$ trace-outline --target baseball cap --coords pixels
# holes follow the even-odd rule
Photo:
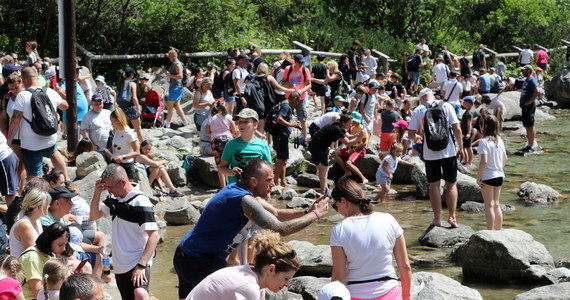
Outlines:
[[[528,70],[533,71],[533,69],[531,65],[526,65],[520,69],[523,70],[521,71]]]
[[[457,76],[457,72],[453,70],[449,72],[451,73],[448,75],[453,76]]]
[[[348,102],[346,101],[348,100],[343,97],[339,95],[337,95],[336,97],[335,95],[334,101],[335,101]]]
[[[297,62],[302,62],[304,58],[302,54],[295,54],[294,56],[294,60]]]
[[[52,199],[52,201],[56,200],[60,198],[71,198],[77,196],[77,194],[69,191],[66,187],[60,186],[53,188],[49,193]]]
[[[377,76],[381,77],[379,76],[385,77],[385,73],[381,72],[380,71],[377,75]]]
[[[422,89],[419,93],[419,98],[423,98],[421,97],[428,95],[432,95],[434,94],[432,90],[429,88],[426,88]]]
[[[150,78],[149,74],[147,73],[143,73],[141,74],[140,74],[139,78],[142,79],[144,79],[149,80]]]
[[[248,108],[243,108],[238,114],[234,116],[233,120],[235,121],[241,118],[247,119],[248,118],[252,118],[257,122],[259,122],[259,117],[257,113],[257,112],[252,109]]]
[[[72,249],[78,252],[85,252],[80,245],[83,239],[83,235],[80,229],[74,226],[68,226],[70,233],[69,244]]]
[[[6,78],[13,73],[21,69],[22,69],[22,67],[11,64],[7,64],[2,67],[2,75],[5,79]]]
[[[376,80],[372,81],[371,81],[368,86],[371,89],[377,89],[381,86],[380,85]]]
[[[91,99],[91,101],[102,101],[103,99],[102,95],[98,94],[94,94]]]
[[[475,99],[474,98],[470,96],[467,96],[463,98],[464,103],[465,102],[474,103],[475,101]]]
[[[357,112],[358,111],[354,111],[350,113],[352,114],[351,115],[353,119],[353,122],[361,123],[362,121],[362,117],[361,113]]]
[[[474,71],[472,74],[474,75],[479,76],[479,72],[478,71]]]
[[[327,284],[320,289],[318,299],[316,300],[329,300],[334,297],[338,297],[342,299],[343,300],[350,300],[351,298],[350,292],[348,290],[345,285],[339,282],[339,281],[335,281]]]
[[[401,127],[405,129],[407,129],[408,125],[408,122],[404,120],[399,120],[396,122],[391,124],[395,127]]]
[[[370,75],[366,74],[364,75],[362,75],[362,81],[364,82],[370,79],[371,78]]]
[[[98,81],[104,83],[102,84],[106,84],[105,79],[105,77],[101,75],[98,75],[95,79],[95,81]]]

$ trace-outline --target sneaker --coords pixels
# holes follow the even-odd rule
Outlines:
[[[534,148],[530,146],[527,146],[520,151],[523,153],[532,153],[536,150]]]
[[[190,124],[189,123],[188,121],[184,121],[180,124],[182,124],[182,126],[186,126]]]
[[[163,126],[165,128],[170,128],[170,122],[165,122]]]
[[[169,196],[172,197],[184,197],[185,195],[179,191],[177,190],[172,190],[169,192]]]

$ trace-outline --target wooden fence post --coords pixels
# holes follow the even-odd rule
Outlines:
[[[490,53],[489,55],[490,61],[491,59],[491,64],[493,67],[496,66],[497,62],[497,52],[487,47],[483,47],[485,48],[483,49]]]
[[[308,57],[308,61],[309,67],[311,64],[311,53],[313,50],[312,48],[297,41],[293,41],[293,45],[294,44],[299,48],[301,49],[302,53],[303,56]]]
[[[77,50],[79,50],[83,64],[86,67],[92,72],[92,57],[94,57],[94,54],[87,50],[83,47],[77,43],[76,42],[76,46]]]

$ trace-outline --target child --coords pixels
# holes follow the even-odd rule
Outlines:
[[[97,94],[102,96],[103,100],[103,108],[109,110],[113,111],[113,104],[115,101],[116,96],[116,92],[109,86],[106,84],[104,76],[100,75],[95,78],[96,87],[94,91],[94,95]]]
[[[14,299],[23,300],[25,299],[20,282],[16,278],[21,270],[22,268],[20,263],[16,257],[8,255],[0,255],[0,299]]]
[[[491,115],[485,115],[483,121],[483,132],[484,138],[479,141],[478,152],[480,155],[480,160],[477,177],[477,181],[481,187],[481,191],[485,204],[486,224],[488,230],[502,230],[502,213],[499,202],[501,187],[505,176],[504,171],[504,167],[508,159],[503,141],[499,135],[498,124],[497,118]]]
[[[476,134],[475,130],[473,127],[475,121],[479,114],[473,108],[475,100],[473,97],[469,96],[463,99],[463,105],[466,109],[462,116],[461,121],[461,128],[463,135],[463,144],[464,150],[462,156],[462,164],[468,168],[472,167],[471,166],[473,155],[472,144],[473,138]]]
[[[415,166],[415,163],[406,161],[400,159],[403,153],[403,148],[402,144],[394,142],[390,149],[390,154],[385,156],[383,160],[376,173],[376,183],[381,186],[381,190],[379,194],[375,197],[375,201],[379,199],[382,202],[384,202],[390,189],[391,180],[393,179],[393,175],[399,163],[400,164],[411,166]]]
[[[77,223],[81,225],[81,231],[90,230],[96,230],[97,228],[95,222],[89,219],[90,207],[86,200],[80,196],[80,191],[78,185],[74,183],[66,182],[65,184],[67,189],[73,193],[75,193],[78,195],[71,199],[72,205],[71,214],[77,218]]]
[[[367,92],[364,86],[364,85],[361,84],[356,87],[354,91],[350,96],[351,101],[350,99],[349,111],[356,111],[362,98]]]
[[[211,155],[215,156],[215,161],[218,168],[220,163],[222,154],[225,146],[229,141],[238,135],[238,131],[236,126],[232,119],[231,115],[228,114],[224,105],[221,101],[217,101],[210,110],[211,115],[206,122],[206,134],[210,136],[211,150],[212,148]],[[225,176],[220,172],[218,172],[219,181],[222,188],[226,186]]]
[[[337,150],[333,153],[333,157],[338,165],[345,171],[344,175],[341,178],[352,176],[353,174],[358,176],[363,184],[368,183],[368,180],[356,166],[356,162],[365,155],[367,151],[366,149],[369,142],[369,136],[367,132],[361,124],[362,118],[361,114],[357,112],[352,112],[351,115],[353,118],[352,126],[349,132],[353,135],[359,135],[362,131],[362,135],[354,145]]]
[[[68,268],[65,263],[58,259],[49,259],[45,264],[43,270],[43,290],[40,290],[37,295],[37,300],[59,300],[59,291],[63,283],[68,272]]]
[[[346,99],[339,95],[336,95],[334,99],[334,105],[331,109],[330,111],[333,112],[338,112],[340,113],[344,107],[345,102],[346,104]]]
[[[396,135],[395,141],[403,145],[403,154],[401,158],[406,160],[409,158],[408,151],[411,148],[412,142],[407,133],[408,122],[404,120],[399,120],[396,122],[391,124],[394,126]]]

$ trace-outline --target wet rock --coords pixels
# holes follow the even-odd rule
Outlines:
[[[287,287],[281,289],[278,293],[274,293],[269,290],[270,289],[265,289],[265,299],[268,300],[303,300],[303,299],[302,295],[294,293],[289,291]]]
[[[324,276],[330,276],[332,271],[332,260],[330,248],[328,245],[314,245],[310,242],[293,240],[289,242],[296,252],[302,266],[297,275]],[[298,291],[293,291],[298,293]]]
[[[464,202],[469,201],[479,202],[484,203],[480,190],[481,192],[480,187],[477,183],[476,178],[458,172],[457,177],[457,181],[456,183],[458,195],[458,205],[460,205]],[[445,191],[442,197],[443,201],[445,201]]]
[[[305,160],[306,170],[307,173],[316,174],[317,170],[316,169],[316,165],[309,161],[310,160]]]
[[[432,247],[451,247],[458,243],[465,242],[475,233],[472,228],[466,225],[460,224],[458,228],[452,228],[449,224],[445,223],[441,224],[447,227],[436,226],[430,225],[418,239],[421,245]]]
[[[168,224],[173,225],[181,225],[194,224],[199,220],[200,214],[198,210],[190,203],[183,197],[179,197],[174,200],[165,210],[164,219]]]
[[[416,163],[416,166],[411,169],[410,174],[410,179],[412,183],[416,186],[416,190],[418,198],[425,199],[429,198],[429,185],[425,171],[425,163],[418,158],[420,157],[412,157],[411,161]]]
[[[570,282],[565,282],[567,283],[554,284],[536,288],[526,292],[519,294],[515,297],[515,300],[566,300],[570,294]]]
[[[505,120],[522,120],[522,111],[520,107],[519,108],[519,103],[521,92],[517,91],[511,91],[509,92],[505,92],[500,95],[499,100],[504,103],[505,107]],[[553,119],[555,117],[537,108],[535,115],[535,121],[541,121]],[[496,94],[488,94],[493,98]]]
[[[214,187],[219,187],[220,185],[217,172],[218,174],[217,168],[214,156],[210,157],[196,157],[193,165],[192,172],[194,178],[209,186]]]
[[[467,243],[458,252],[458,262],[462,266],[464,278],[476,280],[480,280],[484,279],[489,280],[504,281],[515,280],[535,282],[541,279],[546,273],[554,268],[554,262],[552,257],[542,244],[534,240],[531,235],[523,231],[515,229],[506,229],[498,231],[483,230],[473,234]]]
[[[297,193],[294,189],[290,188],[286,188],[282,190],[281,195],[278,199],[281,200],[291,200],[295,197],[297,197]]]
[[[523,129],[522,125],[520,124],[516,124],[516,123],[514,124],[504,125],[502,129],[504,131],[514,131],[518,130]]]
[[[303,153],[300,149],[296,149],[292,146],[290,146],[289,149],[289,159],[287,160],[286,167],[286,175],[290,175],[295,171],[299,170],[301,166],[305,160],[303,154]]]
[[[297,184],[297,183],[296,179],[292,176],[287,176],[286,179],[286,181],[288,185],[292,185],[296,186]]]
[[[476,300],[483,299],[481,295],[477,290],[469,288],[446,276],[438,273],[428,272],[416,272],[412,274],[411,293],[411,298],[417,300],[435,300],[433,299],[442,300]]]
[[[466,201],[468,202],[463,203],[459,209],[459,210],[464,211],[470,213],[483,213],[485,212],[485,208],[483,203],[481,203],[470,201]],[[512,211],[516,210],[516,207],[512,205],[508,204],[501,204],[500,206],[502,211],[505,212]]]
[[[559,193],[550,187],[545,185],[527,181],[522,184],[521,185],[517,194],[521,199],[527,202],[536,203],[545,203],[555,201],[561,196]]]
[[[307,198],[320,198],[321,196],[321,194],[317,192],[313,189],[309,189],[309,190],[302,194],[302,197]]]
[[[554,284],[564,282],[570,282],[570,270],[564,267],[560,268],[558,268],[548,271],[544,276],[544,280],[549,282],[549,284],[553,283]]]
[[[271,195],[274,196],[280,197],[284,189],[282,186],[275,186],[272,188]]]
[[[320,278],[309,276],[300,276],[291,279],[288,286],[288,290],[295,293],[300,294],[304,300],[318,300],[319,291],[323,286],[330,282],[330,278]]]
[[[555,267],[559,268],[563,267],[570,268],[570,261],[563,259],[558,258],[554,258],[554,261]]]
[[[77,169],[76,173],[78,179],[84,178],[86,176],[90,173],[97,170],[104,170],[107,166],[107,162],[106,164],[104,157],[100,153],[93,151],[89,152],[85,152],[79,155],[76,159],[76,165]]]
[[[170,166],[167,170],[167,172],[174,186],[178,187],[182,187],[186,185],[187,181],[186,172],[186,170],[181,167],[180,166],[180,162],[177,162],[173,163],[175,167]]]
[[[550,100],[557,101],[560,106],[566,108],[570,107],[570,68],[563,68],[560,73],[555,76],[551,79],[545,81],[545,96]]]
[[[320,182],[318,176],[314,174],[303,173],[298,176],[296,180],[297,180],[297,184],[300,186],[307,187],[316,188],[320,188]],[[330,179],[326,182],[328,182],[328,186],[331,187],[334,185],[334,181]]]
[[[292,209],[303,209],[311,207],[315,201],[315,200],[307,198],[298,197],[294,197],[291,201],[286,204],[286,207]]]

